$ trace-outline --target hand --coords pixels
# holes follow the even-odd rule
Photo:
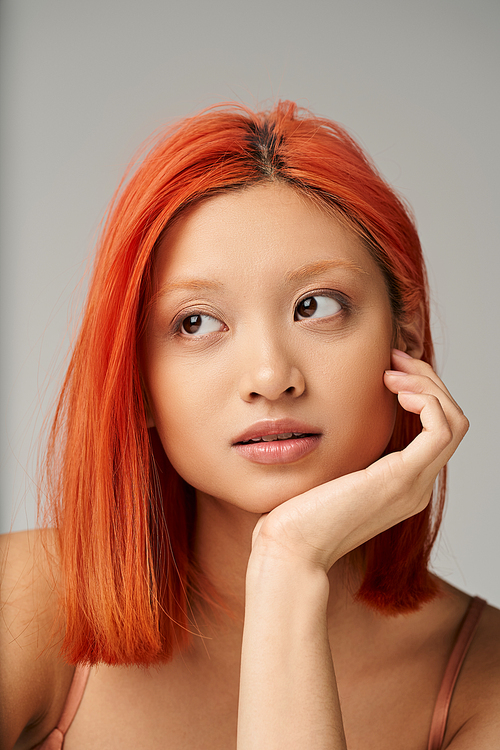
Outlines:
[[[423,430],[404,450],[387,455],[363,470],[343,476],[312,489],[287,501],[259,519],[253,534],[252,547],[253,555],[260,551],[284,559],[303,560],[305,564],[328,571],[338,559],[381,532],[423,510],[429,502],[434,484],[439,471],[447,462],[468,430],[468,421],[442,382],[428,364],[394,350],[392,360],[395,370],[384,373],[384,381],[387,388],[397,394],[400,405],[406,410],[420,415]]]

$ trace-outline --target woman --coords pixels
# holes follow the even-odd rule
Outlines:
[[[467,430],[468,422],[434,371],[426,276],[417,234],[407,210],[342,128],[281,103],[271,113],[255,114],[241,107],[211,109],[163,134],[115,197],[104,228],[84,318],[54,420],[46,461],[47,531],[5,539],[5,625],[2,693],[4,748],[211,748],[266,749],[493,748],[500,738],[498,612],[435,578],[426,570],[442,512],[445,465]],[[439,488],[430,504],[434,482],[441,471]]]

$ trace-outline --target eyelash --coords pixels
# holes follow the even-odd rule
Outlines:
[[[294,305],[294,321],[307,320],[307,318],[297,318],[297,311],[299,306],[307,300],[317,297],[327,297],[334,300],[339,304],[341,309],[336,313],[331,316],[323,316],[320,320],[328,317],[332,317],[349,311],[352,306],[349,300],[342,294],[336,291],[325,289],[320,289],[308,293],[300,298]],[[210,334],[201,334],[200,336],[192,335],[181,330],[185,321],[192,317],[200,316],[201,317],[209,317],[219,321],[224,325],[220,318],[205,311],[197,309],[189,311],[184,311],[174,319],[172,326],[172,334],[182,336],[188,338],[201,338],[205,335]]]

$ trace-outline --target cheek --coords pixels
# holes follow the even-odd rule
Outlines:
[[[394,428],[397,406],[397,399],[395,395],[388,391],[383,382],[383,369],[373,380],[365,382],[357,397],[357,403],[352,405],[357,417],[354,421],[356,428],[354,432],[353,439],[360,452],[362,459],[363,468],[379,458],[389,442]]]
[[[154,421],[165,452],[174,468],[183,478],[192,483],[192,473],[198,466],[214,441],[218,414],[220,410],[220,394],[216,394],[205,380],[200,388],[200,373],[191,373],[188,368],[175,368],[175,359],[163,361],[162,367],[155,371],[150,368],[148,382],[148,389],[153,406]]]
[[[397,397],[386,388],[383,381],[384,371],[390,367],[390,341],[386,344],[365,346],[363,358],[358,355],[352,357],[346,352],[337,371],[331,382],[332,416],[332,427],[338,440],[343,444],[345,461],[343,474],[365,468],[379,458],[389,443],[394,427],[397,409]]]

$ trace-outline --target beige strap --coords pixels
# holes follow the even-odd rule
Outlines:
[[[43,742],[38,746],[39,750],[61,750],[63,747],[64,737],[70,726],[76,714],[84,694],[90,671],[90,666],[86,665],[77,665],[73,677],[64,706],[63,710],[57,725]]]
[[[483,610],[486,604],[484,600],[475,596],[471,601],[462,623],[445,671],[435,706],[429,735],[428,750],[441,750],[447,723],[449,710],[455,686],[463,663],[477,628]]]
[[[90,671],[90,665],[77,665],[64,707],[63,711],[57,725],[57,727],[64,735],[69,728],[76,714],[84,694]]]

